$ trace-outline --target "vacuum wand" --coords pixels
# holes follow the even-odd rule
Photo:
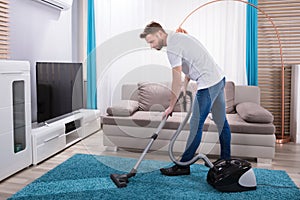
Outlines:
[[[151,139],[146,147],[135,165],[128,174],[111,174],[110,177],[118,188],[126,187],[129,181],[128,179],[136,175],[137,171],[138,168],[144,158],[154,142],[158,136],[159,133],[164,126],[167,120],[168,116],[166,117],[164,117],[157,129],[153,134],[151,137]]]
[[[210,168],[214,169],[214,166],[205,155],[201,154],[199,154],[196,156],[191,160],[187,162],[180,162],[175,159],[173,153],[173,147],[176,140],[176,139],[186,124],[190,117],[192,110],[192,103],[193,101],[192,96],[192,92],[188,91],[186,91],[186,95],[185,95],[181,92],[177,100],[177,101],[181,98],[183,98],[183,106],[185,113],[187,109],[187,105],[186,96],[189,96],[190,100],[190,108],[187,114],[175,133],[172,138],[169,147],[169,154],[172,161],[179,165],[190,165],[197,161],[197,160],[202,159],[205,161]],[[165,125],[166,122],[168,118],[168,116],[167,116],[163,118],[163,119],[156,130],[151,137],[151,139],[146,147],[135,165],[132,169],[128,174],[111,174],[110,177],[118,188],[126,187],[128,182],[129,182],[129,178],[130,178],[136,175],[139,166],[149,150],[154,142],[158,136],[159,133]]]

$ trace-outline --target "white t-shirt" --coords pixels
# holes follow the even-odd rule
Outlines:
[[[167,52],[168,58],[172,68],[175,67],[182,66],[183,73],[187,75],[190,79],[196,81],[198,86],[198,90],[201,89],[207,88],[214,85],[220,81],[224,78],[224,73],[219,67],[206,49],[197,39],[187,34],[180,33],[170,32],[167,38]]]

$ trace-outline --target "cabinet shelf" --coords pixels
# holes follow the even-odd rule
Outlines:
[[[79,131],[80,131],[83,129],[81,128],[78,129],[73,131],[66,134],[65,133],[66,137],[66,143],[67,145],[73,142],[74,141],[78,140],[79,138],[80,140],[80,136]]]

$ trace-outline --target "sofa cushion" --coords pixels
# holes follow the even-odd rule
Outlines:
[[[236,106],[236,110],[237,112],[241,117],[244,120],[251,123],[272,123],[274,118],[272,114],[267,110],[261,106],[255,103],[249,102],[244,102],[242,103],[241,103]]]
[[[103,124],[109,125],[128,126],[149,128],[147,127],[157,128],[162,118],[162,112],[136,111],[132,116],[128,117],[106,116],[103,117]],[[271,123],[264,124],[260,123],[248,123],[241,118],[239,114],[227,114],[228,124],[229,122],[230,128],[232,133],[253,134],[270,134],[270,135],[275,133],[275,126]],[[183,120],[187,114],[184,112],[174,112],[172,117],[169,117],[163,129],[167,129],[176,130],[179,126],[179,125]],[[204,132],[211,131],[217,131],[216,126],[212,120],[208,117],[205,122],[203,129]],[[184,130],[189,130],[189,122],[185,125]]]
[[[266,124],[260,123],[249,123],[242,119],[240,115],[238,114],[227,114],[226,116],[232,133],[253,134],[274,134],[276,129],[274,125],[271,123],[264,123]]]
[[[249,123],[242,119],[240,115],[238,114],[228,114],[226,115],[229,125],[230,125],[230,129],[232,133],[251,134],[274,134],[275,132],[275,126],[271,123]],[[207,132],[212,131],[212,132],[217,131],[217,128],[213,120],[208,117],[205,122],[203,129],[203,131]]]
[[[158,83],[142,82],[143,83],[138,83],[138,101],[140,110],[147,111],[164,111],[169,105],[171,91],[166,85]]]
[[[234,100],[235,96],[235,85],[232,81],[228,81],[227,83],[226,81],[225,88],[225,97],[226,109],[226,113],[233,113],[235,111],[234,106],[235,104]]]
[[[119,105],[112,106],[107,108],[107,114],[111,116],[131,116],[134,112],[138,110],[139,106],[138,102],[133,100],[122,100],[117,104]]]
[[[103,124],[125,126],[142,127],[147,128],[151,127],[152,128],[157,128],[161,122],[162,120],[162,112],[142,111],[138,111],[133,114],[133,115],[129,117],[109,116],[104,116],[102,120],[103,120]],[[186,115],[186,112],[174,112],[172,116],[173,117],[169,117],[164,127],[164,129],[169,129],[176,130]],[[189,124],[188,122],[184,128],[185,129],[189,130]]]

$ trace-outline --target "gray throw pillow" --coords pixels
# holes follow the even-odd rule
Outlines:
[[[147,111],[164,111],[169,105],[171,97],[171,83],[168,82],[164,83],[140,82],[142,83],[138,83],[138,98],[140,110]],[[179,99],[175,106],[173,111],[176,112],[184,112],[183,102],[183,98]],[[186,100],[186,109],[189,109],[191,100],[187,97]],[[188,90],[190,90],[192,86],[188,86]]]
[[[139,105],[137,101],[131,100],[121,100],[118,104],[107,108],[107,114],[111,116],[130,116],[136,111],[139,109]]]
[[[167,85],[161,83],[141,82],[143,83],[138,83],[138,99],[140,110],[147,111],[163,111],[169,106],[171,91]]]
[[[236,108],[237,113],[241,116],[241,118],[247,122],[258,123],[272,123],[274,119],[273,115],[267,110],[261,106],[255,103],[249,102],[244,102],[237,105]]]

